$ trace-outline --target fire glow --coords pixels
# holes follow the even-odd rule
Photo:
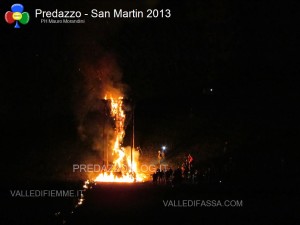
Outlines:
[[[110,103],[110,116],[113,118],[115,126],[114,142],[112,149],[112,155],[114,159],[112,168],[108,171],[105,171],[99,174],[94,181],[97,182],[128,182],[126,183],[135,182],[139,182],[143,181],[142,177],[139,174],[137,170],[138,163],[137,154],[133,145],[130,154],[122,145],[123,139],[125,135],[125,122],[126,116],[123,107],[123,97],[121,96],[114,99],[111,95],[108,99],[106,94],[104,99]]]

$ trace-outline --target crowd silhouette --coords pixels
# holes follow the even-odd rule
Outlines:
[[[206,164],[200,163],[199,162],[195,163],[194,157],[190,154],[186,154],[181,164],[179,163],[177,167],[163,166],[160,163],[159,166],[156,170],[152,175],[152,180],[154,184],[165,184],[178,185],[184,183],[195,184],[214,183],[218,183],[220,184],[230,180],[232,178],[234,167],[234,163],[231,155],[227,153],[227,148],[224,148],[224,154],[218,158],[212,160]],[[159,162],[161,162],[162,158],[159,158]]]
[[[166,167],[162,169],[160,164],[159,168],[157,168],[156,172],[152,174],[153,182],[153,183],[158,184],[169,184],[176,185],[180,184],[184,182],[198,183],[199,179],[199,174],[198,170],[194,168],[193,160],[194,162],[194,160],[191,154],[188,154],[185,158],[180,167],[179,165],[174,171],[171,167]],[[159,163],[161,162],[161,158],[159,156]]]

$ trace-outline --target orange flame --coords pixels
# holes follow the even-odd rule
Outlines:
[[[96,177],[95,182],[127,182],[142,181],[143,179],[137,172],[137,165],[138,163],[136,157],[131,157],[131,155],[126,154],[125,149],[121,147],[125,133],[125,128],[124,126],[126,117],[125,113],[123,109],[123,97],[121,96],[114,99],[111,94],[109,99],[110,103],[110,116],[114,119],[115,125],[115,132],[114,143],[112,151],[112,155],[116,158],[113,163],[112,171],[106,172],[100,174]],[[121,176],[116,176],[116,173],[121,174]],[[107,100],[107,93],[104,99]]]

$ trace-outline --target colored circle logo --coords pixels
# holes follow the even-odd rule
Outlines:
[[[13,24],[15,21],[15,25],[14,28],[20,28],[19,22],[20,23],[24,25],[25,25],[29,22],[30,18],[29,13],[27,12],[22,12],[24,11],[24,7],[22,4],[16,3],[11,6],[11,11],[7,11],[5,14],[5,21],[9,24]]]

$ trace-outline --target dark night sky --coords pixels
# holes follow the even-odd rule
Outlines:
[[[158,1],[157,8],[172,8],[172,19],[155,20],[118,21],[112,20],[89,21],[80,25],[40,25],[33,17],[29,24],[16,31],[1,20],[1,69],[1,95],[0,118],[4,141],[2,151],[11,153],[10,157],[20,155],[20,161],[29,154],[34,158],[41,157],[43,146],[55,146],[54,142],[62,142],[66,139],[76,139],[76,121],[74,113],[74,102],[76,102],[76,83],[80,74],[78,70],[82,61],[95,60],[101,52],[114,52],[123,74],[123,81],[130,86],[129,96],[136,101],[137,130],[140,144],[146,143],[146,138],[160,131],[170,138],[167,133],[175,129],[188,130],[189,134],[218,135],[218,131],[222,130],[220,137],[226,137],[226,130],[234,129],[249,134],[249,138],[256,138],[256,134],[260,135],[268,141],[273,141],[273,134],[280,147],[291,146],[291,141],[296,133],[296,77],[299,73],[298,60],[297,37],[296,6],[276,3],[269,4],[260,2],[230,2],[217,0],[212,2],[192,1]],[[72,3],[74,8],[85,9],[102,7],[97,1],[88,1],[84,3]],[[42,7],[55,9],[59,4],[67,8],[71,3],[62,4],[52,1]],[[26,3],[27,10],[33,14],[31,10],[42,3]],[[5,7],[9,8],[10,3],[1,3],[1,14]],[[113,3],[101,3],[109,8],[116,7]],[[130,3],[114,3],[123,8]],[[213,87],[213,95],[204,92]]]

